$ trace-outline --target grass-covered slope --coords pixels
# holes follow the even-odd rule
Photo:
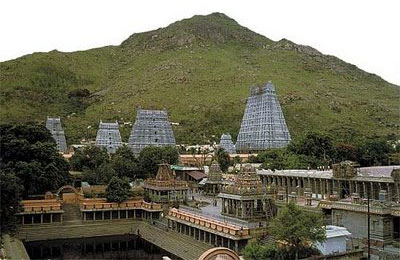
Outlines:
[[[99,120],[117,120],[121,122],[134,122],[136,107],[160,109],[164,108],[169,111],[171,121],[181,123],[174,128],[178,143],[192,143],[218,139],[221,133],[229,132],[236,138],[244,110],[245,102],[251,85],[265,83],[270,80],[274,83],[291,133],[295,138],[308,130],[318,130],[332,134],[337,139],[350,139],[364,135],[377,135],[398,134],[400,122],[399,113],[400,87],[391,84],[374,75],[365,72],[334,57],[324,55],[312,48],[295,44],[287,40],[274,42],[241,26],[223,14],[216,13],[206,16],[196,16],[154,31],[132,35],[119,46],[111,46],[79,52],[65,53],[54,51],[47,53],[37,53],[6,62],[0,63],[1,110],[0,123],[36,121],[44,122],[47,115],[61,115],[69,143],[87,137],[94,137]],[[124,141],[127,141],[131,126],[127,124],[121,128]],[[88,89],[91,95],[83,94],[76,89]]]

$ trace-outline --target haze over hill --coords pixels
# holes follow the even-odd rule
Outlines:
[[[335,139],[348,141],[361,136],[398,134],[400,123],[398,101],[400,97],[399,87],[385,81],[375,75],[367,73],[335,57],[324,55],[310,47],[298,45],[288,40],[273,41],[237,24],[234,20],[220,13],[215,13],[205,16],[197,16],[174,23],[165,28],[143,33],[133,34],[119,46],[108,46],[91,50],[68,53],[54,51],[47,53],[37,53],[6,62],[0,63],[1,104],[0,123],[10,123],[36,121],[44,124],[47,116],[61,116],[69,142],[77,142],[80,138],[89,137],[94,138],[99,120],[117,120],[121,123],[134,121],[136,107],[160,109],[168,109],[171,121],[180,123],[174,130],[178,143],[200,143],[217,140],[222,133],[229,132],[236,138],[244,110],[245,102],[251,85],[264,83],[270,80],[274,83],[292,136],[296,138],[306,131],[316,130],[332,134]],[[132,126],[128,124],[121,127],[122,140],[126,141]]]

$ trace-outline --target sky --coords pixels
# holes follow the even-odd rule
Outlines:
[[[324,54],[333,55],[366,71],[380,76],[390,82],[400,86],[400,0],[288,0],[264,1],[247,0],[243,1],[227,0],[139,0],[109,0],[0,0],[0,61],[10,60],[34,52],[46,52],[56,49],[60,51],[69,52],[111,45],[118,45],[132,34],[156,29],[185,18],[189,18],[196,14],[205,15],[214,12],[221,12],[236,20],[240,24],[275,41],[285,38],[299,44],[312,46]]]

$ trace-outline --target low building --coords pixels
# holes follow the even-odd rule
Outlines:
[[[329,225],[325,227],[326,233],[326,239],[324,242],[316,244],[317,249],[324,255],[328,255],[333,254],[342,253],[346,252],[347,248],[347,240],[351,233],[347,231],[347,229],[343,227],[337,226]]]
[[[186,181],[190,183],[198,183],[204,178],[208,176],[204,173],[204,170],[198,167],[192,167],[175,165],[171,165],[171,169],[174,171],[176,179]]]
[[[166,203],[174,201],[179,201],[181,202],[187,199],[187,195],[189,188],[187,181],[177,180],[174,175],[172,170],[168,164],[160,164],[157,174],[155,178],[148,179],[144,181],[144,186],[143,186],[145,194],[152,202],[157,202]]]

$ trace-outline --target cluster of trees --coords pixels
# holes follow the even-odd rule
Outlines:
[[[399,156],[395,155],[400,153],[400,146],[393,141],[383,138],[368,138],[351,143],[335,143],[332,138],[328,135],[316,133],[309,133],[301,138],[290,143],[287,148],[277,149],[271,149],[261,153],[251,161],[256,162],[263,163],[262,167],[268,169],[296,169],[316,168],[320,166],[326,166],[346,160],[358,162],[362,166],[368,166],[396,164],[400,163]]]
[[[69,164],[61,157],[56,148],[56,144],[49,131],[44,126],[38,125],[30,124],[28,125],[0,125],[0,158],[1,226],[5,230],[15,227],[15,222],[14,215],[18,210],[20,200],[26,198],[30,195],[43,194],[47,191],[56,189],[70,182],[69,171]]]
[[[171,164],[177,164],[179,157],[178,151],[173,147],[168,146],[164,147],[147,147],[142,150],[137,158],[128,146],[121,146],[114,154],[110,155],[105,150],[95,146],[89,146],[76,151],[74,155],[71,159],[71,166],[73,170],[84,172],[84,179],[91,184],[108,184],[113,177],[126,178],[129,180],[140,179],[144,179],[153,176],[157,171],[159,163],[165,162]]]
[[[314,247],[317,242],[321,243],[325,240],[326,236],[324,220],[322,213],[315,213],[302,210],[293,202],[291,202],[281,209],[276,217],[272,219],[269,225],[269,234],[274,238],[274,242],[260,243],[250,243],[241,251],[245,259],[252,260],[281,259],[293,259],[306,258],[312,255],[318,254],[318,250]]]

